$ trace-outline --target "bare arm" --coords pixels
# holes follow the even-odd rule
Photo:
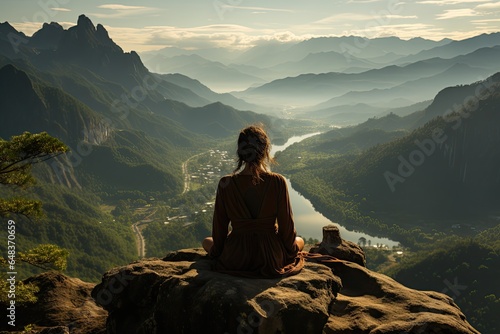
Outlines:
[[[216,198],[214,208],[214,212],[212,226],[212,237],[214,242],[213,246],[210,250],[210,257],[218,257],[222,252],[224,245],[228,232],[229,218],[226,211],[224,203],[223,196],[225,186],[229,180],[222,178],[219,182],[217,190]]]
[[[287,185],[285,179],[281,176],[279,181],[280,185],[280,190],[278,198],[277,218],[278,224],[278,233],[284,245],[289,257],[293,258],[297,253],[299,249],[296,242],[296,233],[295,229],[294,224],[293,214],[288,191]]]

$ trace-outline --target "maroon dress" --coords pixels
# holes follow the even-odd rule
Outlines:
[[[223,177],[219,182],[215,204],[212,235],[214,242],[209,255],[217,260],[214,270],[238,276],[262,278],[281,277],[296,274],[304,267],[304,259],[298,255],[298,247],[295,240],[296,234],[286,181],[280,174],[272,173],[265,173],[260,175],[262,179],[256,186],[252,182],[252,176],[238,174]],[[228,235],[230,223],[232,228]]]

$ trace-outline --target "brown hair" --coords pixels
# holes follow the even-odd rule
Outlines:
[[[237,166],[233,173],[236,173],[244,164],[248,164],[253,177],[252,182],[256,184],[263,179],[259,175],[263,172],[270,172],[270,164],[276,164],[275,160],[270,155],[271,144],[268,136],[262,124],[255,124],[257,125],[252,125],[245,128],[240,131],[237,144],[238,144],[237,151]]]

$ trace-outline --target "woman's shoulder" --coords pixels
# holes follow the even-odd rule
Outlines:
[[[222,176],[219,181],[218,187],[220,188],[224,188],[228,186],[231,182],[232,178],[233,180],[234,175],[229,174],[229,175]]]
[[[266,172],[263,174],[261,174],[261,177],[282,184],[286,184],[286,180],[284,176],[278,173],[272,172]],[[219,186],[226,186],[232,183],[237,177],[241,176],[246,177],[246,176],[250,176],[252,175],[243,174],[239,174],[235,173],[237,174],[230,174],[222,176],[219,181]]]
[[[270,179],[271,179],[281,183],[286,183],[286,180],[284,176],[278,173],[272,172],[266,173]]]

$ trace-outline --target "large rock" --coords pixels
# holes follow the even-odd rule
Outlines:
[[[255,279],[235,277],[211,271],[212,261],[204,256],[205,252],[199,249],[178,251],[167,256],[164,260],[156,259],[147,259],[119,268],[115,268],[104,275],[102,282],[93,290],[92,294],[96,301],[109,311],[107,329],[109,333],[278,333],[289,333],[300,330],[304,333],[320,333],[327,322],[330,308],[340,287],[340,280],[334,276],[328,267],[314,263],[307,264],[300,274],[282,279]]]
[[[435,333],[479,333],[466,320],[465,316],[451,298],[445,294],[431,291],[420,291],[408,288],[389,277],[369,270],[352,262],[345,261],[330,264],[336,276],[341,278],[343,287],[336,300],[330,309],[330,316],[324,333],[368,333],[372,334],[391,333],[397,334],[410,333],[418,334]]]
[[[7,321],[3,321],[0,326],[0,331],[19,331],[25,333],[23,330],[25,326],[33,325],[34,330],[29,333],[35,333],[56,334],[60,333],[83,334],[101,334],[105,333],[105,323],[108,314],[102,307],[98,306],[92,298],[90,294],[95,284],[84,282],[79,279],[66,276],[58,272],[52,271],[31,277],[23,281],[25,284],[32,283],[41,289],[36,293],[37,301],[35,304],[30,304],[23,306],[18,305],[16,308],[16,326],[14,327],[7,325]],[[7,306],[2,305],[2,308]]]
[[[361,264],[351,262],[360,258],[359,250],[337,252],[338,259],[316,253],[304,254],[307,260],[303,270],[297,275],[280,279],[253,279],[236,277],[211,271],[212,261],[202,249],[187,249],[168,254],[164,259],[150,258],[112,269],[103,275],[102,282],[96,286],[52,271],[26,280],[40,287],[37,304],[17,309],[17,331],[27,324],[34,324],[35,329],[28,334],[92,334],[115,333],[121,334],[200,333],[313,333],[367,333],[371,334],[386,333],[397,334],[410,333],[478,333],[466,320],[464,315],[450,297],[438,292],[412,290],[384,275],[370,271]],[[343,244],[329,228],[320,247],[329,255]],[[5,321],[0,329],[5,329]]]
[[[307,262],[302,272],[295,276],[282,279],[251,279],[235,277],[210,271],[212,262],[201,249],[188,249],[169,254],[165,259],[146,259],[106,272],[102,281],[92,292],[95,301],[109,311],[107,333],[296,333],[478,333],[467,321],[452,299],[441,293],[418,291],[407,288],[387,276],[373,272],[353,262],[340,260],[322,264]]]

